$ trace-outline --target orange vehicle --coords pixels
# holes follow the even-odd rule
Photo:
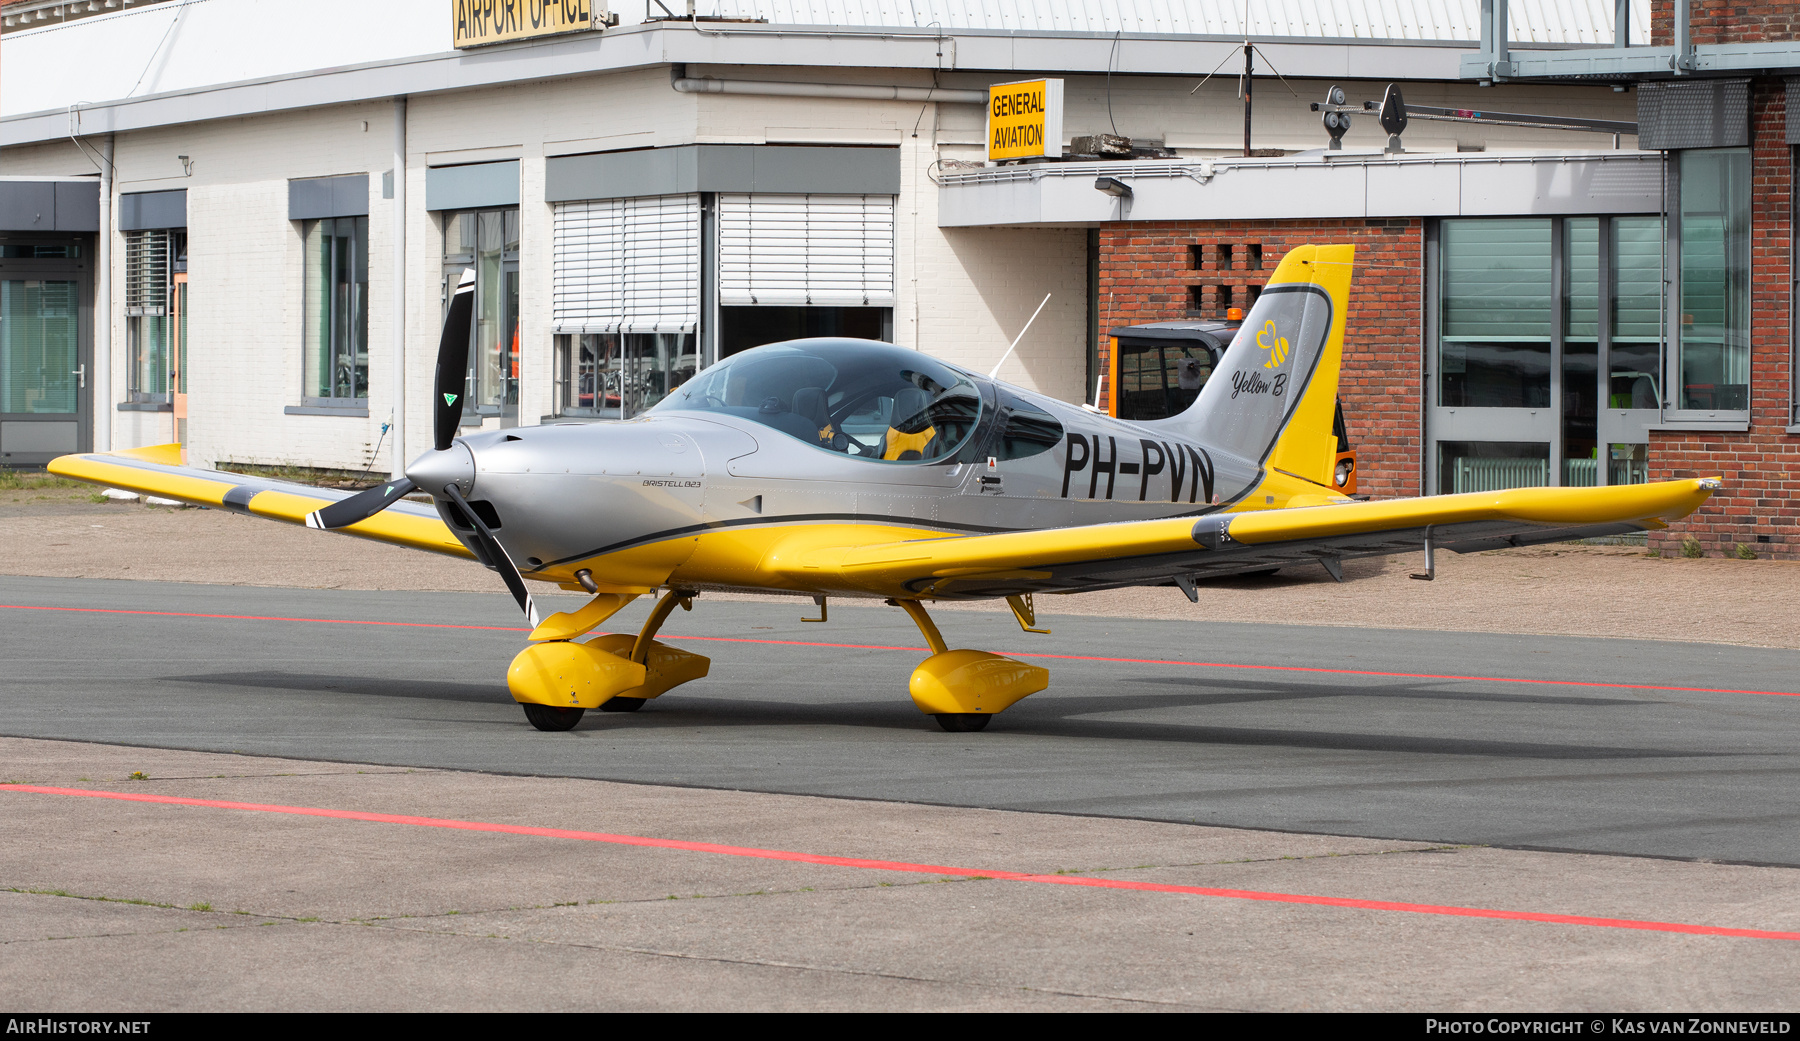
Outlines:
[[[1128,420],[1152,420],[1180,414],[1192,403],[1242,324],[1236,308],[1228,320],[1176,320],[1116,329],[1110,335],[1110,360],[1105,379],[1109,415]],[[1339,491],[1346,495],[1357,494],[1357,456],[1350,444],[1340,398],[1337,403],[1334,426],[1338,443],[1334,479]]]

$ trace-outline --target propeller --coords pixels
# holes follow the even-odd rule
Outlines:
[[[464,271],[451,301],[441,334],[434,383],[434,448],[438,453],[450,449],[455,439],[462,411],[461,399],[466,383],[474,299],[475,273],[471,268]],[[307,515],[306,522],[309,527],[328,530],[343,528],[367,519],[420,487],[410,476],[404,476],[339,501]],[[427,487],[427,493],[438,494]]]
[[[500,573],[508,588],[534,628],[541,624],[542,619],[518,569],[492,531],[469,504],[455,483],[443,487],[443,494],[450,499],[473,528],[490,561]]]
[[[463,407],[474,312],[475,271],[465,268],[450,302],[440,339],[434,381],[434,449],[411,462],[403,477],[366,490],[307,515],[308,527],[336,530],[363,521],[415,490],[422,490],[439,500],[445,500],[461,526],[470,529],[485,561],[499,571],[508,588],[534,627],[543,621],[520,572],[496,536],[465,497],[462,485],[474,476],[473,458],[466,446],[456,443]]]

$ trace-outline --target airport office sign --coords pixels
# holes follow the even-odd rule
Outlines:
[[[987,160],[994,160],[1061,156],[1063,79],[1041,79],[1032,81],[990,85],[987,124]]]
[[[453,47],[460,49],[522,40],[553,35],[603,29],[610,20],[610,13],[593,0],[450,0],[453,20]]]

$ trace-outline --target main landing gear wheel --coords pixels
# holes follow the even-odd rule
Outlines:
[[[610,712],[635,712],[646,703],[647,699],[641,698],[615,696],[600,705],[601,711]]]
[[[933,717],[944,731],[955,733],[977,732],[984,729],[992,717],[991,713],[938,713]]]
[[[585,710],[581,708],[561,708],[525,702],[522,706],[529,723],[540,731],[550,732],[567,731],[576,726],[583,717]]]

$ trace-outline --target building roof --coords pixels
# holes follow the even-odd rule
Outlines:
[[[701,0],[701,13],[758,22],[663,19],[618,28],[463,51],[450,49],[451,0],[309,0],[299,17],[293,0],[183,0],[148,4],[8,33],[0,40],[0,146],[262,112],[669,64],[820,68],[979,74],[1140,73],[1202,76],[1227,60],[1243,33],[1240,0]],[[1454,80],[1464,54],[1476,45],[1475,0],[1257,0],[1250,27],[1268,66],[1289,75]],[[1513,24],[1521,46],[1577,46],[1609,39],[1612,0],[1537,0],[1512,4]],[[1634,26],[1648,26],[1648,0],[1632,0]]]

